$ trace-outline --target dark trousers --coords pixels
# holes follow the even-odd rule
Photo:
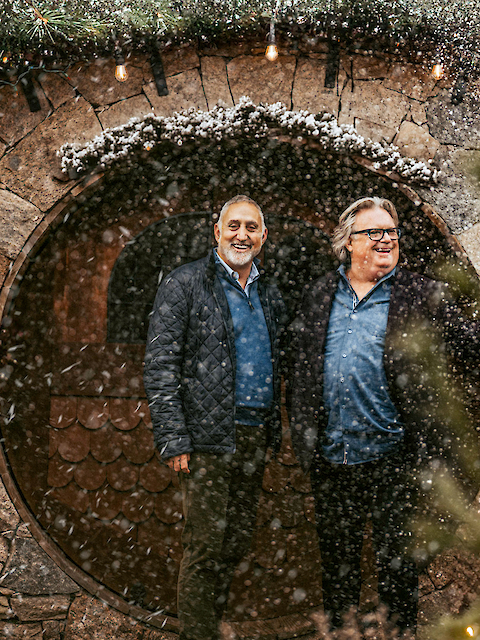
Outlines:
[[[256,514],[265,465],[266,431],[264,427],[237,425],[236,453],[219,455],[204,453],[193,453],[190,462],[190,474],[180,474],[182,490],[185,525],[182,537],[183,553],[178,582],[178,615],[180,623],[180,640],[217,640],[222,616],[228,602],[229,589],[236,567],[249,549],[256,519]]]
[[[343,625],[343,616],[352,606],[358,607],[361,585],[360,561],[367,517],[372,521],[372,541],[377,561],[379,602],[387,606],[391,617],[396,619],[401,630],[408,628],[414,630],[416,626],[418,591],[418,570],[408,551],[411,540],[410,522],[413,514],[415,493],[411,486],[406,463],[399,453],[376,461],[355,465],[332,464],[321,458],[317,459],[311,474],[313,494],[315,498],[316,524],[321,546],[323,599],[325,612],[331,616],[332,626],[337,627]]]

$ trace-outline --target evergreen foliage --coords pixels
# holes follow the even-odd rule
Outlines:
[[[174,114],[170,117],[147,115],[143,119],[132,118],[127,124],[107,130],[83,147],[70,143],[63,145],[58,154],[62,157],[62,169],[74,177],[92,171],[134,162],[137,155],[170,144],[180,147],[186,143],[201,145],[212,145],[221,152],[222,146],[236,139],[246,139],[257,140],[277,135],[286,135],[318,145],[321,149],[341,154],[362,156],[372,161],[375,169],[393,173],[405,179],[425,185],[435,183],[439,174],[432,165],[415,159],[402,157],[396,146],[363,139],[351,125],[339,125],[333,114],[312,114],[307,111],[290,111],[279,102],[271,105],[256,105],[245,95],[234,108],[218,106],[207,112],[198,111],[194,109]]]
[[[440,58],[453,58],[464,67],[477,64],[479,56],[476,50],[480,31],[480,9],[477,0],[310,0],[46,0],[0,0],[0,53],[4,61],[18,62],[22,56],[36,60],[39,55],[59,60],[110,54],[119,43],[125,51],[147,49],[154,40],[163,46],[168,43],[194,40],[207,44],[244,35],[258,35],[263,41],[269,21],[275,17],[278,32],[294,39],[302,36],[332,38],[345,42],[366,38],[386,46],[436,49]]]

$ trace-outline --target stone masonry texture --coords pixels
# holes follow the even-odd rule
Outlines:
[[[61,174],[56,152],[64,142],[86,143],[104,130],[145,114],[168,115],[187,108],[205,110],[217,104],[232,106],[245,94],[257,102],[284,102],[288,108],[332,112],[342,123],[355,125],[361,135],[397,144],[402,153],[425,161],[431,159],[443,170],[440,183],[432,188],[413,188],[437,211],[460,242],[480,274],[480,112],[478,100],[470,93],[460,105],[451,104],[451,83],[436,83],[424,67],[362,52],[351,55],[343,52],[334,88],[325,87],[327,50],[318,44],[282,53],[274,64],[265,60],[261,47],[241,42],[201,51],[193,46],[173,48],[162,57],[170,95],[158,97],[148,58],[140,56],[127,61],[129,80],[121,84],[114,79],[114,61],[107,59],[73,65],[66,75],[43,73],[34,80],[42,109],[32,114],[22,93],[9,87],[0,87],[0,282],[4,280],[29,237],[44,218],[68,194],[78,187],[76,182]],[[84,590],[35,540],[0,481],[0,637],[50,640],[174,640],[177,636],[172,629],[160,629],[121,612]],[[479,590],[479,560],[459,548],[440,555],[422,575],[421,626],[447,610],[455,613],[463,610]],[[307,520],[313,517],[304,478],[295,479],[301,495],[282,484],[279,470],[277,479],[267,476],[266,483],[284,493],[290,507],[297,499]],[[272,550],[265,541],[256,540],[256,552],[266,566],[272,563]],[[261,636],[251,631],[253,637],[274,639],[292,637],[273,630]],[[274,542],[283,536],[281,529],[270,534]]]

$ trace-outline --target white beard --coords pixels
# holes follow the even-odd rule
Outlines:
[[[225,245],[227,246],[222,246],[221,250],[223,254],[227,259],[230,264],[240,267],[245,265],[252,261],[253,259],[259,252],[252,249],[241,253],[237,251],[230,245]]]

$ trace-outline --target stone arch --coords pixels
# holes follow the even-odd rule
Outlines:
[[[157,624],[156,619],[147,610],[143,610],[131,601],[141,602],[142,596],[142,586],[136,583],[131,585],[130,594],[130,603],[121,597],[111,589],[105,588],[97,579],[91,578],[92,566],[80,568],[71,561],[45,533],[25,506],[21,491],[25,493],[25,485],[20,482],[20,492],[16,487],[8,469],[6,461],[2,458],[3,471],[6,475],[8,486],[21,513],[32,522],[32,530],[45,549],[55,560],[70,575],[92,593],[97,593],[118,609],[138,618]],[[19,258],[12,273],[9,277],[6,285],[13,297],[23,287],[22,280],[27,273],[41,247],[47,245],[48,236],[54,232],[56,225],[59,229],[66,217],[75,215],[75,209],[83,205],[78,201],[98,198],[107,177],[95,176],[65,202],[60,203],[52,213],[50,217],[29,241],[30,245]],[[436,242],[440,242],[439,237],[447,233],[439,217],[409,186],[395,184],[395,177],[383,176],[372,166],[368,166],[364,160],[353,159],[352,164],[358,163],[364,169],[368,169],[375,178],[390,189],[397,189],[401,192],[403,197],[412,203],[412,211],[420,209],[427,219]],[[286,499],[298,506],[299,498],[294,496],[294,492],[288,490],[293,487],[301,497],[305,495],[305,487],[292,471],[293,467],[289,451],[283,451],[283,465],[287,471],[273,467],[270,471],[272,485],[276,482],[280,484],[288,477],[285,484],[280,490],[285,489]],[[89,419],[88,410],[84,402],[80,410],[87,425],[78,420],[79,402],[77,398],[77,415],[71,420],[67,416],[67,428],[77,420],[83,429],[95,428],[93,424],[88,424]],[[312,212],[308,211],[306,217],[309,222],[313,221],[321,228],[329,229],[329,222],[327,217],[312,218]],[[443,246],[446,252],[448,243],[455,252],[461,252],[461,247],[452,235],[448,234],[443,236],[446,240]],[[62,416],[56,411],[55,419],[63,420],[65,411],[68,412],[69,404],[65,403],[60,409]],[[90,406],[99,415],[104,411],[97,398]],[[119,407],[126,413],[130,415],[135,412],[135,407],[130,407],[125,404],[119,403]],[[110,414],[109,418],[111,423],[122,419],[117,412],[114,416],[110,407]],[[175,629],[174,619],[168,616],[166,628]],[[66,360],[64,369],[69,371],[75,360]],[[187,210],[187,203],[176,205],[180,211]],[[145,412],[140,418],[146,427]],[[268,567],[268,563],[272,561],[267,558],[262,561]],[[113,259],[111,255],[108,260],[108,264],[113,264]],[[118,248],[112,253],[118,256]],[[157,625],[162,626],[164,618]],[[144,410],[140,401],[140,411]],[[280,620],[278,624],[287,624]],[[175,527],[175,522],[169,523]],[[411,247],[413,256],[415,251]],[[305,513],[309,508],[305,506]],[[57,399],[61,394],[56,394]],[[72,459],[71,463],[77,463]],[[103,428],[103,423],[99,428]],[[124,431],[129,431],[126,427]]]

